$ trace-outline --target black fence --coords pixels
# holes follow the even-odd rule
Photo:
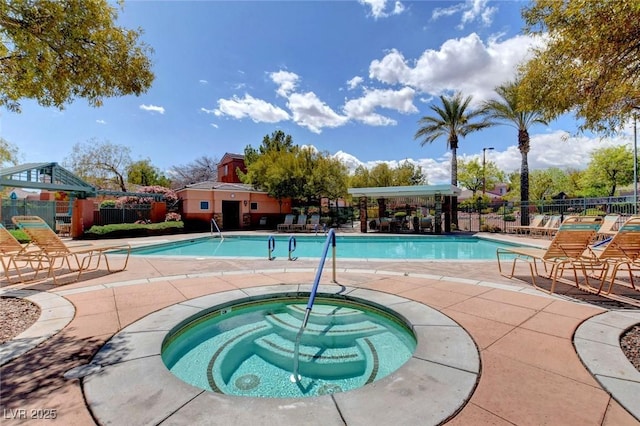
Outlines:
[[[112,224],[129,223],[145,223],[150,221],[151,215],[151,204],[128,204],[121,207],[100,208],[94,212],[94,224],[99,226]]]

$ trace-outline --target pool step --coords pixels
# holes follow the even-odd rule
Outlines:
[[[359,322],[367,319],[367,317],[362,310],[346,307],[340,307],[318,304],[313,306],[309,318],[309,323],[320,324],[345,324]],[[306,312],[306,304],[287,305],[287,312],[301,321],[303,320]]]
[[[326,347],[344,347],[353,344],[354,339],[385,332],[387,330],[382,326],[368,320],[364,320],[356,323],[348,324],[314,323],[311,317],[304,331],[301,342],[304,344],[310,344],[314,343]],[[286,313],[268,315],[265,321],[277,329],[278,334],[294,342],[302,324],[302,319]]]
[[[324,348],[317,346],[301,344],[299,350],[299,373],[306,377],[331,379],[362,376],[367,368],[367,352],[371,351],[368,345],[358,343],[357,345],[344,348]],[[276,332],[259,338],[255,340],[255,353],[268,362],[286,371],[291,371],[293,367],[293,359],[295,351],[295,342],[283,337]]]

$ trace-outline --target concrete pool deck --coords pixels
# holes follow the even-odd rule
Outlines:
[[[550,296],[530,286],[525,268],[511,281],[499,275],[495,261],[469,262],[337,261],[337,282],[356,291],[373,291],[396,296],[428,306],[452,319],[471,336],[479,352],[480,372],[474,389],[457,408],[441,415],[447,424],[555,424],[640,425],[640,374],[623,355],[617,342],[621,332],[640,321],[640,309],[611,309],[562,296]],[[265,290],[312,284],[318,261],[300,259],[291,263],[284,258],[270,261],[264,260],[131,258],[127,270],[115,274],[89,273],[79,282],[55,287],[46,282],[1,287],[3,293],[16,290],[48,291],[39,304],[60,297],[74,305],[73,313],[67,308],[61,316],[74,317],[61,330],[40,342],[37,347],[0,366],[0,396],[4,424],[20,424],[55,412],[55,419],[42,421],[64,424],[248,424],[298,424],[302,417],[291,414],[309,409],[309,401],[299,400],[286,404],[262,399],[234,398],[234,405],[250,416],[234,422],[230,402],[208,393],[205,404],[195,404],[197,417],[145,416],[144,401],[161,400],[178,392],[158,386],[155,393],[140,395],[138,401],[121,400],[119,411],[107,418],[86,394],[86,383],[100,378],[101,371],[87,368],[99,349],[115,335],[154,312],[198,298],[232,292],[249,295]],[[412,398],[426,406],[431,403],[427,389],[394,387],[391,380],[377,397],[360,399],[357,403],[365,409],[357,419],[339,415],[312,418],[304,424],[364,424],[385,424],[372,408],[383,409],[401,425],[412,418],[395,402]],[[112,381],[115,375],[101,373],[112,382],[101,391],[115,398],[131,381],[131,375]],[[148,354],[123,353],[123,364],[138,362]],[[348,411],[348,403],[337,398],[326,403],[334,409]],[[139,244],[186,237],[176,236],[130,241]],[[323,288],[330,285],[330,261],[322,277]],[[546,243],[535,239],[537,246]]]

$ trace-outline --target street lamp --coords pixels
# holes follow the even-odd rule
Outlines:
[[[483,196],[485,195],[486,187],[486,176],[485,172],[486,156],[486,150],[494,150],[494,147],[486,147],[482,149],[483,154],[482,161],[482,169],[483,181],[482,192]]]
[[[634,117],[634,160],[633,169],[634,191],[634,214],[638,214],[638,175],[637,168],[638,164],[637,149],[637,114],[634,114],[633,119]]]

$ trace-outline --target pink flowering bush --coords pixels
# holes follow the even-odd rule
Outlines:
[[[136,192],[154,194],[162,194],[167,205],[172,205],[176,203],[178,199],[177,195],[174,191],[169,188],[162,187],[157,185],[155,186],[145,186],[138,188]],[[124,196],[117,199],[118,205],[129,204],[151,204],[155,200],[151,197],[146,197]]]
[[[174,221],[181,221],[181,215],[177,213],[171,212],[173,213],[167,213],[165,217],[165,221],[169,222]]]

